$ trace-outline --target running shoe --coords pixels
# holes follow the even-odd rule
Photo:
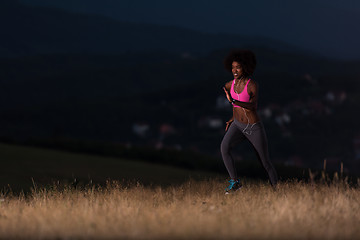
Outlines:
[[[229,181],[230,185],[225,189],[225,194],[229,194],[238,190],[242,187],[242,183],[241,185],[239,178],[238,180],[230,179]]]

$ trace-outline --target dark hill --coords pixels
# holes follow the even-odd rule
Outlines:
[[[211,129],[203,126],[207,118],[217,118],[224,122],[231,116],[231,109],[217,109],[217,98],[224,95],[221,88],[232,76],[222,68],[222,59],[229,49],[223,49],[204,56],[192,57],[185,57],[180,54],[159,52],[115,55],[45,55],[12,59],[1,59],[0,64],[0,124],[0,138],[18,141],[36,139],[89,139],[152,145],[163,138],[159,132],[160,125],[167,122],[176,128],[176,134],[165,138],[165,144],[169,146],[179,144],[185,149],[194,149],[216,154],[224,129]],[[335,156],[352,160],[353,151],[352,146],[353,137],[359,130],[358,123],[359,115],[354,109],[358,109],[358,81],[359,71],[356,62],[324,61],[326,60],[292,53],[282,53],[265,48],[254,47],[259,64],[255,77],[260,86],[259,109],[272,108],[272,116],[264,120],[271,143],[272,154],[280,160],[296,154],[301,156],[307,164],[321,163],[326,156]],[[325,97],[328,92],[333,90],[346,92],[348,98],[341,104],[328,102]],[[150,125],[149,133],[144,137],[136,136],[133,131],[133,123],[144,122]],[[284,112],[291,116],[291,123],[285,126],[279,126],[276,121]],[[306,80],[306,74],[316,82]],[[341,127],[346,116],[346,127]]]
[[[225,34],[207,34],[178,27],[168,27],[146,24],[140,24],[121,22],[101,16],[71,13],[58,9],[46,7],[39,7],[23,5],[15,1],[1,1],[0,6],[0,26],[2,33],[0,40],[0,56],[4,57],[55,53],[59,54],[84,53],[107,54],[117,54],[129,51],[133,52],[152,51],[161,50],[171,52],[187,52],[206,53],[215,49],[229,47],[236,47],[250,45],[270,46],[274,49],[290,51],[301,51],[295,48],[278,41],[264,38],[256,38]]]

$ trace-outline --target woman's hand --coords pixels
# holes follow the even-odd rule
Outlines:
[[[229,93],[228,92],[224,86],[223,89],[229,102],[231,102],[231,98]]]
[[[230,119],[230,120],[226,122],[226,126],[225,130],[226,132],[233,121],[233,119]]]

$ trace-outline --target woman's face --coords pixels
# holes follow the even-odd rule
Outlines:
[[[232,72],[234,76],[235,79],[240,79],[243,73],[242,71],[242,67],[240,63],[235,61],[232,64]]]

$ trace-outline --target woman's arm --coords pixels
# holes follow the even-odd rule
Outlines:
[[[231,88],[232,82],[233,81],[228,81],[230,82],[227,82],[223,88],[224,91],[229,102],[233,101],[232,100],[232,99],[229,93]],[[226,122],[226,126],[225,131],[227,131],[229,127],[234,120],[234,116],[233,116],[229,119],[230,120]]]
[[[229,92],[230,92],[231,87],[232,83],[232,81],[228,81],[230,82],[227,82],[223,88],[224,91],[229,102],[233,101],[232,100],[232,99]]]
[[[229,92],[230,92],[232,83],[234,81],[229,81],[225,84],[224,88]]]
[[[234,99],[233,98],[232,103],[235,105],[251,110],[255,110],[257,107],[257,106],[256,102],[242,102]]]
[[[226,122],[226,126],[225,131],[227,131],[229,127],[234,120],[234,116],[232,116],[230,120],[229,118],[229,121]]]

